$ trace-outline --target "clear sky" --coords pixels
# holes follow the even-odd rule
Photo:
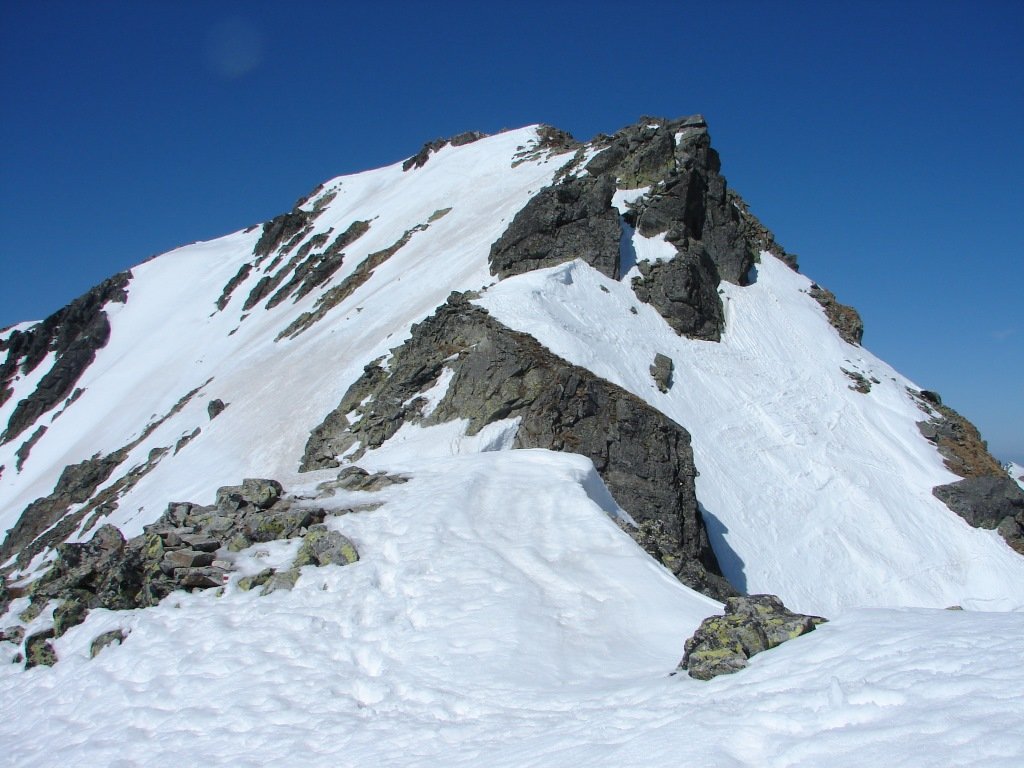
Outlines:
[[[965,3],[627,2],[79,2],[0,0],[0,326],[44,316],[112,273],[185,242],[217,236],[271,218],[328,177],[394,162],[414,153],[425,140],[469,130],[495,131],[536,122],[555,124],[582,139],[618,129],[644,115],[705,114],[723,161],[723,172],[783,245],[800,256],[801,270],[859,309],[866,323],[865,345],[977,423],[998,457],[1024,462],[1024,300],[1021,289],[1024,156],[1024,2]]]

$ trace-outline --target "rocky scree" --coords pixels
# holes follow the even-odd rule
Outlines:
[[[311,433],[300,467],[302,471],[338,466],[341,454],[352,461],[391,438],[404,423],[430,425],[466,418],[470,435],[497,421],[516,419],[513,447],[540,448],[581,454],[590,458],[618,504],[640,524],[657,524],[662,533],[657,550],[648,549],[686,584],[718,598],[735,593],[721,574],[696,502],[694,479],[696,472],[687,431],[632,394],[554,355],[531,337],[503,326],[461,294],[454,294],[434,315],[413,327],[410,340],[392,351],[387,370],[374,363],[367,366],[361,378],[349,388],[336,409]],[[446,368],[452,373],[448,388],[431,411],[423,394],[434,386]],[[636,539],[644,540],[639,530],[629,529]]]
[[[788,610],[776,595],[762,594],[727,598],[724,615],[706,618],[692,637],[687,640],[679,669],[687,671],[690,677],[702,680],[708,680],[720,675],[733,673],[745,667],[750,657],[775,647],[789,640],[812,631],[827,619],[820,617],[795,613]]]
[[[921,433],[936,446],[947,468],[964,479],[933,488],[933,494],[969,524],[975,527],[997,530],[1011,548],[1024,556],[1024,492],[989,452],[977,429],[966,419],[954,410],[943,404],[938,393],[926,390],[911,392],[929,419],[917,423]]]
[[[233,568],[228,555],[256,544],[282,539],[302,539],[298,554],[289,570],[279,572],[269,569],[238,581],[242,590],[262,585],[261,595],[296,584],[301,566],[347,565],[360,559],[352,541],[323,524],[326,516],[354,510],[330,512],[285,498],[280,483],[266,479],[245,479],[241,485],[220,487],[214,505],[204,506],[188,503],[171,503],[158,521],[144,527],[144,533],[127,541],[115,526],[102,525],[88,542],[59,545],[51,568],[30,587],[31,604],[27,616],[39,615],[50,600],[59,602],[53,613],[53,629],[27,639],[25,650],[27,666],[55,663],[56,657],[47,641],[84,621],[91,609],[127,610],[152,606],[177,589],[202,590],[224,586]],[[351,467],[335,481],[335,487],[345,489],[380,487],[388,481]]]

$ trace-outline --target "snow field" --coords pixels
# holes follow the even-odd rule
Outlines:
[[[229,585],[225,595],[177,593],[156,608],[124,613],[96,611],[56,642],[59,665],[21,673],[13,664],[0,665],[7,711],[19,715],[0,719],[3,764],[25,766],[61,764],[131,766],[509,766],[673,766],[692,763],[720,766],[859,766],[880,762],[896,766],[1017,766],[1024,755],[1016,706],[1024,680],[1024,615],[920,610],[865,610],[848,613],[812,633],[754,658],[746,671],[705,683],[670,674],[681,654],[683,640],[717,604],[683,587],[647,557],[608,517],[607,500],[593,493],[596,472],[583,458],[537,450],[492,452],[441,459],[421,459],[391,455],[412,480],[375,494],[343,494],[325,502],[339,508],[376,500],[384,506],[328,519],[357,543],[362,559],[349,567],[306,568],[294,591],[260,597]],[[91,638],[117,626],[132,631],[125,643],[86,660]],[[288,557],[280,550],[260,558],[261,545],[246,552],[245,570]],[[310,476],[298,495],[310,496],[325,472]]]

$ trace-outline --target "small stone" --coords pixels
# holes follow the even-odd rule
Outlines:
[[[656,384],[660,392],[667,393],[672,385],[672,377],[674,365],[672,359],[661,353],[657,353],[654,362],[650,367],[650,373]]]
[[[165,572],[168,567],[173,569],[186,568],[194,568],[212,565],[214,558],[213,554],[209,552],[203,552],[190,549],[181,549],[177,550],[169,551],[165,554],[161,565]]]
[[[94,639],[90,646],[90,658],[94,658],[105,648],[110,645],[115,644],[119,645],[124,642],[127,636],[126,632],[120,629],[116,629],[101,634]]]
[[[237,583],[240,590],[248,591],[258,586],[264,585],[274,574],[275,570],[271,568],[265,568],[258,573],[250,576],[242,577]]]
[[[278,590],[291,590],[295,585],[300,575],[299,569],[293,568],[288,570],[276,572],[266,581],[259,595],[264,596]]]
[[[210,420],[214,419],[224,411],[227,406],[221,399],[216,399],[209,401],[207,410]]]
[[[24,627],[14,625],[0,630],[0,642],[12,642],[10,643],[20,644],[24,638],[25,632]]]

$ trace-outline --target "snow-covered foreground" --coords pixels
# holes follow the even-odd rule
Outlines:
[[[294,591],[260,597],[229,585],[224,595],[177,593],[156,608],[122,613],[96,611],[56,642],[59,664],[23,672],[14,664],[1,664],[5,717],[0,722],[0,762],[6,765],[225,766],[668,766],[696,763],[712,766],[1019,765],[1024,757],[1017,702],[1024,687],[1024,616],[1018,613],[874,610],[852,612],[753,661],[746,671],[705,684],[672,672],[685,639],[718,605],[684,587],[652,561],[610,519],[609,501],[588,459],[532,449],[401,463],[412,479],[371,496],[351,493],[323,501],[336,508],[376,499],[386,503],[377,509],[328,518],[357,543],[363,559],[350,567],[307,568]],[[117,626],[131,631],[125,643],[87,659],[91,638]],[[240,557],[242,570],[284,555],[263,544]]]

